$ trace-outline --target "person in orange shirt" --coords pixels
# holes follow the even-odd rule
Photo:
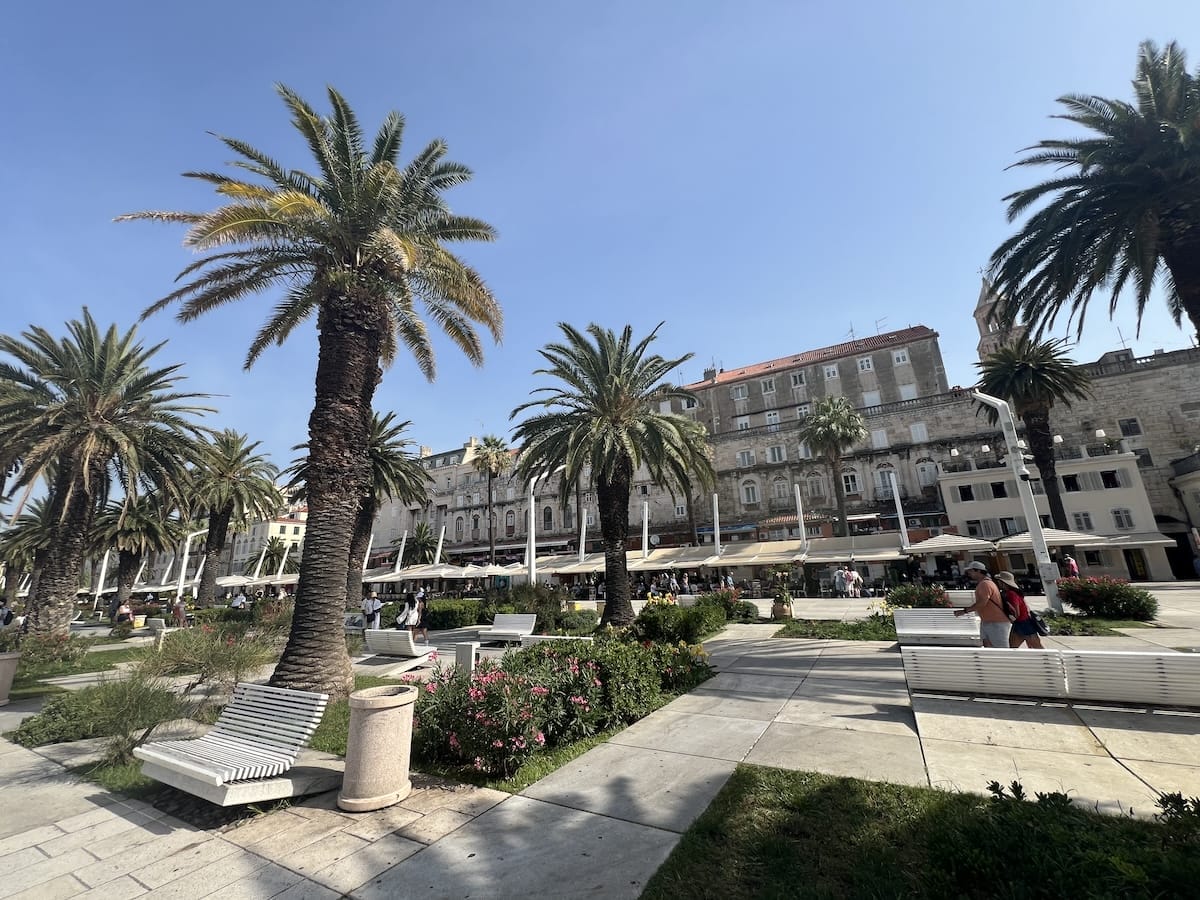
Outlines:
[[[955,609],[954,616],[960,616],[972,611],[978,614],[981,622],[980,629],[983,646],[997,648],[1008,648],[1011,624],[1004,610],[999,589],[991,577],[984,563],[976,561],[965,566],[965,572],[975,585],[975,601],[972,605],[962,609]]]

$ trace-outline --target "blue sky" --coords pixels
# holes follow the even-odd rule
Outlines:
[[[299,168],[309,165],[271,85],[283,81],[324,109],[324,85],[336,85],[372,130],[390,108],[408,117],[407,157],[438,135],[476,179],[450,196],[455,209],[493,222],[501,236],[496,244],[464,248],[503,303],[506,335],[477,370],[438,339],[438,378],[428,385],[406,357],[385,374],[376,405],[413,421],[412,437],[441,451],[482,433],[509,433],[509,413],[537,384],[538,349],[557,337],[556,322],[633,327],[640,336],[664,320],[656,348],[665,355],[696,354],[681,375],[695,381],[709,362],[731,368],[918,322],[938,329],[951,383],[970,383],[976,335],[971,315],[987,256],[1010,231],[1001,198],[1037,173],[1004,171],[1023,147],[1065,130],[1050,118],[1058,95],[1074,91],[1128,99],[1138,41],[1178,39],[1200,64],[1200,8],[1180,3],[1061,2],[816,4],[795,2],[387,3],[22,4],[9,10],[0,40],[0,76],[9,89],[0,152],[0,332],[14,334],[35,323],[57,331],[86,304],[100,321],[128,327],[191,259],[176,226],[111,222],[120,213],[149,208],[207,210],[214,195],[178,174],[189,169],[219,169],[231,156],[208,132],[236,136]],[[214,424],[245,431],[284,465],[307,432],[317,349],[311,326],[243,372],[245,350],[275,299],[260,295],[183,326],[161,313],[139,326],[147,341],[169,340],[161,360],[184,363],[190,389],[217,394]],[[1156,302],[1136,340],[1133,315],[1093,316],[1075,356],[1088,361],[1125,340],[1138,354],[1190,345]]]

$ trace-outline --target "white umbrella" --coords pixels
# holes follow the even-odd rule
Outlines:
[[[908,553],[918,555],[925,555],[945,553],[984,551],[996,551],[996,545],[984,539],[954,534],[943,534],[932,537],[909,546]]]
[[[250,577],[242,575],[229,575],[225,576],[219,576],[216,580],[217,587],[232,587],[249,585],[255,580]]]
[[[1061,546],[1068,545],[1088,547],[1108,546],[1111,542],[1102,535],[1049,528],[1043,529],[1047,546]],[[996,549],[1005,552],[1017,550],[1028,550],[1032,548],[1031,534],[1027,531],[1003,538],[996,543]]]

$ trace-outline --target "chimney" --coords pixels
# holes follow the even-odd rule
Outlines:
[[[705,369],[703,374],[704,380],[711,381],[716,381],[717,371],[715,367],[710,367]]]

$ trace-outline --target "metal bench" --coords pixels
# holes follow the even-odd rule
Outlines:
[[[1063,698],[1067,697],[1067,680],[1061,653],[1056,650],[1049,650],[915,646],[901,648],[905,676],[910,690],[1024,697]]]
[[[536,625],[536,614],[497,614],[491,626],[480,626],[476,629],[478,638],[482,640],[503,641],[516,643],[521,641],[522,637],[532,634]]]
[[[897,609],[892,613],[900,645],[923,645],[981,647],[980,621],[976,613],[968,613],[962,616],[955,616],[953,609]]]
[[[1068,698],[1078,700],[1120,702],[1160,706],[1200,707],[1200,655],[1174,652],[1103,651],[1063,650],[1062,655],[1066,676]]]
[[[197,739],[153,742],[134,749],[134,756],[142,761],[142,774],[223,806],[298,795],[302,780],[278,777],[288,773],[320,723],[329,695],[245,683],[236,685],[231,699],[210,731]],[[313,791],[330,789],[303,784]]]

